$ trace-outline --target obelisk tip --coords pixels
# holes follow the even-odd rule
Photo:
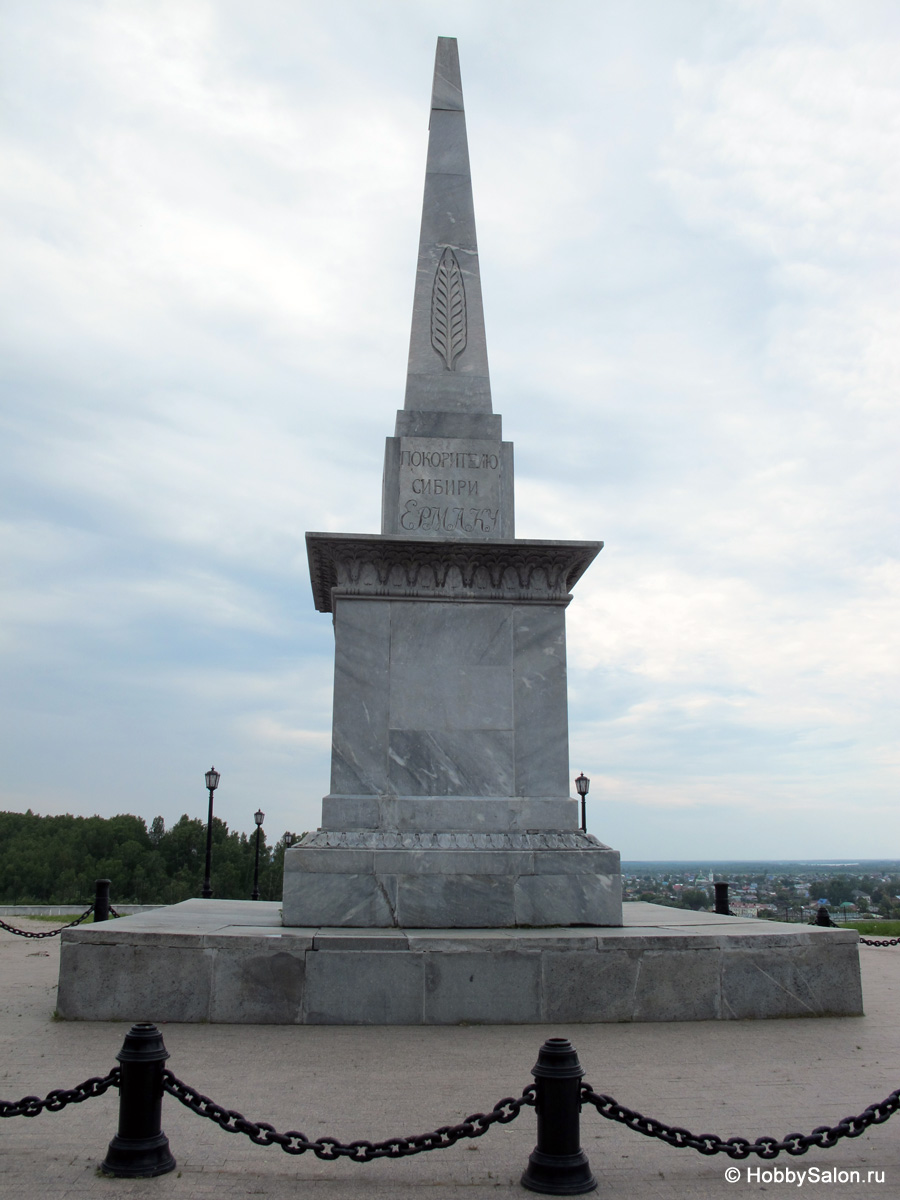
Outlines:
[[[464,110],[457,40],[449,37],[440,37],[437,39],[431,109],[459,111]]]

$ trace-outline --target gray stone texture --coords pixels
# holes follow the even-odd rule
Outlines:
[[[516,797],[513,804],[510,798],[473,797],[344,796],[330,795],[323,799],[323,829],[327,831],[358,831],[375,830],[407,832],[497,832],[537,830],[572,831],[578,828],[578,802],[572,798]]]
[[[370,849],[305,845],[305,840],[285,853],[284,924],[302,926],[321,921],[336,927],[472,928],[559,925],[619,925],[621,920],[621,879],[617,852],[597,844],[578,849],[508,848],[456,849],[445,846]]]
[[[211,1023],[250,1024],[298,1024],[302,1018],[306,953],[292,953],[280,947],[273,948],[270,939],[260,939],[260,945],[223,953],[218,948],[215,952],[208,1018]]]
[[[390,696],[391,607],[383,603],[363,600],[342,606],[340,624],[335,626],[335,648],[331,788],[333,794],[380,794],[388,791],[386,747]]]
[[[425,1024],[474,1024],[539,1023],[541,1019],[540,954],[499,949],[487,954],[480,952],[438,953],[425,955]]]
[[[380,950],[348,951],[337,950],[318,950],[309,957],[305,1006],[306,1023],[368,1025],[401,1024],[417,1025],[423,1023],[424,956]]]
[[[861,1015],[862,1001],[856,931],[822,929],[683,912],[646,904],[625,904],[623,928],[471,929],[396,929],[283,928],[278,903],[193,901],[99,925],[77,927],[63,932],[57,1008],[69,1020],[386,1025],[392,1024],[641,1022]]]
[[[568,749],[564,611],[558,607],[359,599],[341,605],[335,624],[335,665],[331,796],[538,797],[566,799],[568,789]]]
[[[490,440],[511,447],[511,443],[502,443],[502,417],[498,414],[478,412],[403,409],[397,411],[394,438],[386,440],[399,449],[400,438],[427,438],[446,439],[453,438]]]
[[[567,795],[569,772],[565,611],[559,607],[520,606],[513,610],[513,700],[515,715],[515,795]]]

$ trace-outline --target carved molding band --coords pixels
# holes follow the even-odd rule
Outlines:
[[[527,540],[478,542],[468,541],[436,542],[370,535],[346,535],[307,533],[306,537],[314,602],[318,611],[332,612],[332,590],[340,595],[448,600],[483,600],[517,602],[568,602],[570,591],[603,546],[602,542],[552,542]]]
[[[301,847],[348,849],[473,850],[580,850],[609,849],[594,836],[580,832],[539,831],[534,833],[516,832],[476,833],[463,831],[453,832],[409,833],[386,830],[370,831],[336,831],[320,830],[306,834],[297,845]]]
[[[462,275],[458,261],[452,249],[446,247],[437,268],[433,286],[431,320],[431,345],[442,359],[447,370],[452,371],[459,355],[465,350],[467,339],[466,299]]]

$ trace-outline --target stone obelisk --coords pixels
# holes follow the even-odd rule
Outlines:
[[[492,409],[465,121],[456,40],[440,37],[436,53],[426,176],[405,400],[385,449],[381,535],[306,534],[315,606],[334,615],[335,663],[331,788],[323,803],[322,826],[285,855],[283,923],[293,926],[452,928],[622,924],[619,854],[578,829],[578,804],[569,794],[565,617],[572,589],[603,543],[515,539],[512,444],[502,440],[501,419]]]

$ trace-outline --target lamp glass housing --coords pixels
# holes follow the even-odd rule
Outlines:
[[[219,783],[220,777],[220,773],[213,767],[205,773],[206,788],[212,791],[216,789]]]
[[[262,826],[264,819],[265,815],[262,810],[257,810],[254,815],[254,819],[257,826]]]
[[[583,797],[588,793],[591,779],[582,773],[575,779],[575,786],[579,795]]]

